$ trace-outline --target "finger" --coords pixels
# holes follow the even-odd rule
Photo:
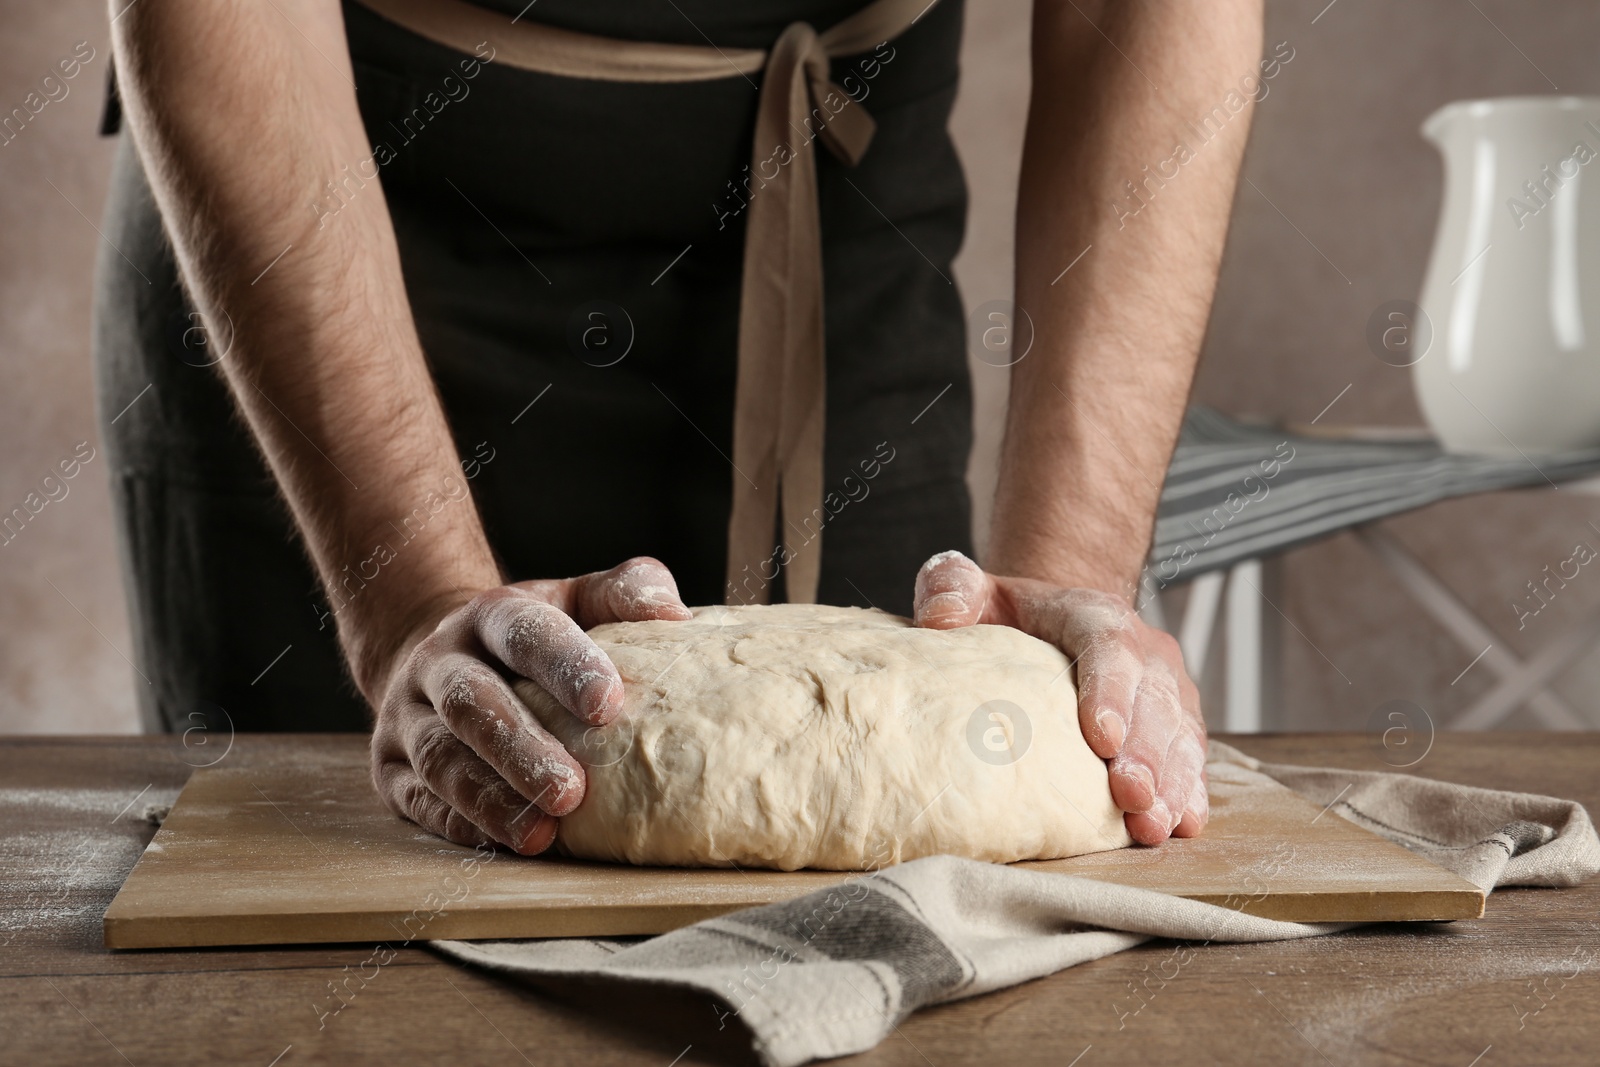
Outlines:
[[[675,580],[666,565],[651,557],[635,557],[608,571],[585,575],[574,580],[574,613],[580,625],[585,628],[610,622],[663,620],[684,621],[693,618],[692,612],[681,600]]]
[[[973,561],[958,551],[946,551],[931,557],[920,569],[915,582],[913,614],[916,625],[934,629],[949,629],[976,624],[982,617],[992,589],[992,579]]]
[[[1205,750],[1193,720],[1180,707],[1178,724],[1161,765],[1157,770],[1158,798],[1152,812],[1165,813],[1168,834],[1175,830],[1185,815],[1197,782],[1203,775]],[[1151,666],[1153,672],[1166,671],[1165,664]]]
[[[1158,840],[1164,840],[1175,821],[1163,800],[1160,790],[1168,753],[1183,724],[1175,680],[1164,665],[1153,664],[1153,668],[1142,676],[1134,702],[1132,723],[1121,753],[1110,763],[1112,797],[1125,812],[1149,814],[1149,827],[1143,835],[1134,835],[1141,841],[1159,832]]]
[[[476,847],[494,844],[494,839],[426,787],[418,774],[402,761],[386,760],[374,767],[374,781],[380,795],[395,812],[431,833],[461,845]]]
[[[1181,704],[1186,718],[1186,728],[1193,740],[1194,753],[1191,757],[1197,764],[1191,789],[1182,809],[1182,819],[1173,832],[1174,836],[1196,836],[1204,829],[1209,817],[1209,799],[1205,771],[1205,762],[1207,747],[1207,732],[1197,687],[1182,666],[1180,651],[1176,666]]]
[[[1119,629],[1102,632],[1082,645],[1076,665],[1080,727],[1091,749],[1103,759],[1112,759],[1124,753],[1130,729],[1135,720],[1135,702],[1144,673],[1143,657],[1132,635]]]
[[[1173,832],[1173,836],[1184,838],[1198,836],[1203,830],[1209,818],[1209,801],[1207,784],[1203,769],[1196,781],[1180,822]]]
[[[477,635],[487,650],[510,670],[537,683],[569,711],[590,725],[604,725],[622,710],[624,693],[621,678],[611,661],[580,628],[575,620],[559,609],[511,588],[498,595],[487,594],[480,600],[474,622]]]
[[[410,740],[410,767],[431,793],[496,841],[524,854],[536,854],[549,847],[555,836],[557,819],[537,809],[534,802],[519,795],[495,770],[449,731],[438,719],[418,719],[424,724]]]
[[[562,816],[576,808],[585,794],[586,779],[581,765],[525,709],[503,678],[486,664],[464,653],[446,653],[430,661],[422,674],[422,694],[438,715],[419,717],[420,724],[406,740],[414,767],[419,740],[432,722],[441,720],[449,733],[521,798],[519,808],[531,803],[549,815]],[[422,774],[428,785],[454,802],[433,774]]]

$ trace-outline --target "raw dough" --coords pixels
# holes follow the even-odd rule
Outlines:
[[[519,697],[588,769],[587,797],[559,826],[559,847],[573,856],[654,865],[860,870],[943,852],[997,862],[1073,856],[1132,844],[1109,791],[1107,769],[1082,738],[1067,658],[1058,649],[1012,628],[986,625],[936,632],[879,611],[811,605],[699,607],[692,621],[625,623],[597,626],[589,634],[616,664],[625,684],[625,712],[605,727],[589,728],[535,685],[518,682]]]

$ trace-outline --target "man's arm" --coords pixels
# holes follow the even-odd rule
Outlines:
[[[993,571],[1132,596],[1148,551],[1159,491],[1174,447],[1208,317],[1251,113],[1241,84],[1258,85],[1261,38],[1261,0],[1220,0],[1199,4],[1152,0],[1106,3],[1041,1],[1034,5],[1032,96],[1019,192],[1016,246],[1016,300],[1035,322],[1034,350],[1014,367],[1002,461],[987,562]]]
[[[1033,347],[1014,368],[986,572],[956,553],[930,559],[917,579],[917,624],[945,628],[982,622],[1016,626],[1061,648],[1076,663],[1080,726],[1093,751],[1108,761],[1110,790],[1134,839],[1146,845],[1201,832],[1209,812],[1204,776],[1205,730],[1196,691],[1173,638],[1142,623],[1132,608],[1167,465],[1174,447],[1212,299],[1236,176],[1247,133],[1250,95],[1259,91],[1260,0],[1215,0],[1202,5],[1163,0],[1038,0],[1034,6],[1032,95],[1019,191],[1016,250],[1016,303],[1033,318]]]
[[[114,23],[116,56],[130,123],[189,292],[215,333],[232,327],[221,369],[283,491],[326,587],[340,594],[345,572],[396,536],[390,525],[462,479],[456,452],[425,364],[403,285],[397,246],[381,187],[373,181],[337,215],[320,220],[311,208],[327,182],[372,156],[357,106],[338,0],[164,0],[133,5]],[[451,503],[338,613],[339,629],[359,688],[375,703],[388,661],[408,634],[501,578],[469,497]]]
[[[530,854],[546,848],[585,790],[583,768],[521,706],[504,676],[530,677],[586,723],[603,724],[622,710],[622,679],[583,629],[603,622],[689,617],[664,566],[644,558],[592,575],[504,586],[476,512],[410,316],[395,237],[382,190],[372,181],[331,219],[311,210],[328,180],[372,157],[357,106],[339,0],[153,0],[124,7],[118,0],[113,40],[129,122],[171,239],[184,283],[214,332],[231,324],[221,368],[282,490],[338,614],[338,631],[357,683],[376,713],[371,757],[374,784],[390,807],[433,832],[470,846],[494,840]],[[419,509],[428,518],[420,533],[398,528]],[[375,556],[383,562],[376,578],[358,573]]]

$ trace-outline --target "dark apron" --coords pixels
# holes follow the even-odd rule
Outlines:
[[[347,2],[344,10],[363,118],[377,155],[417,327],[490,541],[510,580],[583,574],[643,554],[665,561],[690,605],[723,601],[742,227],[734,182],[750,159],[756,89],[743,78],[670,85],[578,81],[485,64],[466,80],[457,54]],[[344,669],[330,609],[275,484],[240,419],[183,295],[140,162],[124,137],[107,206],[108,250],[99,262],[94,339],[99,398],[139,671],[146,729],[365,730],[370,716]],[[956,87],[961,3],[944,0],[868,65],[858,56],[834,61],[834,81],[861,93],[879,127],[869,152],[853,171],[818,152],[827,327],[826,487],[842,504],[826,525],[819,600],[909,613],[915,571],[930,554],[953,547],[970,552],[970,506],[964,479],[972,432],[961,304],[949,268],[963,233],[966,191],[946,126]],[[824,27],[860,3],[679,4],[606,5],[540,0],[539,20],[588,32],[641,39],[763,48],[795,17]],[[342,191],[305,206],[325,227],[339,225],[340,196],[360,197],[364,160],[353,160]]]

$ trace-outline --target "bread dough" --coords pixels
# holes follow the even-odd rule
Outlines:
[[[650,865],[858,870],[944,853],[1000,862],[1073,856],[1132,844],[1110,795],[1106,767],[1081,737],[1069,662],[1058,649],[1010,627],[983,625],[946,631],[915,628],[908,620],[874,610],[810,605],[699,607],[692,621],[620,623],[597,626],[589,634],[616,664],[625,685],[624,713],[605,727],[587,727],[535,684],[518,682],[516,691],[537,718],[587,767],[587,794],[578,809],[561,820],[557,845],[572,856]]]

